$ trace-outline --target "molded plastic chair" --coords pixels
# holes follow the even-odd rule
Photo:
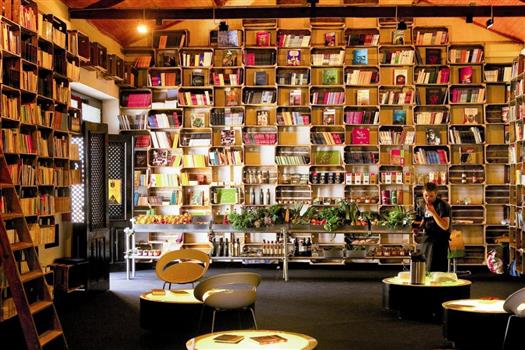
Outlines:
[[[164,281],[163,289],[168,283],[171,290],[171,284],[180,284],[193,283],[202,277],[207,271],[210,263],[210,259],[209,255],[199,250],[193,249],[184,249],[182,250],[170,251],[161,256],[156,265],[156,273],[159,278]]]
[[[255,329],[257,329],[257,325],[253,306],[254,306],[256,298],[256,289],[262,280],[260,274],[249,272],[240,272],[238,273],[231,273],[215,275],[201,281],[194,290],[194,296],[204,303],[203,307],[208,306],[213,308],[211,332],[215,331],[214,330],[216,312],[220,311],[242,309],[250,309]]]
[[[511,314],[508,319],[503,343],[502,350],[506,350],[507,346],[507,337],[509,332],[511,321],[515,318],[525,318],[525,288],[522,288],[509,296],[505,301],[503,306],[504,310]]]

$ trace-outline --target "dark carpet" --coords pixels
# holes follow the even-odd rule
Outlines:
[[[382,278],[395,275],[400,268],[390,269],[386,267],[367,267],[323,268],[297,267],[290,270],[290,281],[284,282],[281,277],[281,271],[273,267],[234,266],[210,268],[209,274],[251,270],[262,274],[263,281],[257,291],[256,315],[260,329],[275,329],[304,333],[314,337],[319,341],[318,350],[374,349],[407,350],[429,350],[445,348],[441,325],[416,321],[400,320],[396,314],[382,310]],[[79,292],[70,295],[59,303],[58,309],[71,350],[111,349],[115,350],[156,349],[183,350],[184,339],[178,339],[171,333],[152,333],[139,328],[139,296],[143,291],[163,287],[152,270],[137,271],[137,279],[126,281],[124,272],[114,272],[111,276],[111,292],[89,295]],[[491,296],[504,298],[514,291],[524,286],[523,281],[517,281],[487,273],[482,269],[467,278],[473,281],[471,297]],[[173,318],[184,318],[186,315],[173,315]]]

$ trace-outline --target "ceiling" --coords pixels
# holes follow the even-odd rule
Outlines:
[[[217,6],[270,6],[275,5],[277,0],[62,0],[69,8],[84,8],[90,6],[102,5],[104,7],[114,5],[112,8],[203,8]],[[128,46],[134,42],[141,39],[141,35],[134,30],[136,24],[136,20],[91,20],[92,23],[104,33],[118,41],[124,47]],[[517,41],[525,42],[525,32],[523,29],[523,18],[511,18],[504,18],[496,19],[495,24],[491,30]],[[380,5],[405,5],[415,3],[439,5],[467,5],[471,3],[471,0],[378,0]],[[525,5],[521,0],[475,0],[476,5]],[[320,5],[335,5],[342,4],[344,0],[320,0]],[[480,18],[475,18],[474,23],[480,25],[484,25],[486,19]],[[162,27],[168,27],[175,22],[170,23],[164,23]],[[156,24],[151,20],[151,27]],[[294,0],[289,0],[289,2],[294,2]],[[279,2],[287,2],[285,0]]]

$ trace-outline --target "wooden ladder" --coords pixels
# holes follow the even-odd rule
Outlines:
[[[47,348],[60,349],[69,349],[54,305],[53,300],[42,269],[32,240],[27,222],[21,208],[19,198],[7,167],[7,162],[0,146],[0,191],[4,198],[3,209],[0,202],[0,244],[0,263],[3,267],[6,276],[23,333],[27,350],[42,350]],[[23,273],[19,269],[21,257],[27,262],[28,271]],[[15,229],[16,243],[11,243],[7,233],[10,229]]]

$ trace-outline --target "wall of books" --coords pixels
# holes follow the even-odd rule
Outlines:
[[[134,210],[137,215],[148,211],[163,214],[186,212],[211,215],[220,224],[231,210],[275,204],[325,206],[335,205],[340,198],[356,202],[363,211],[385,212],[396,206],[417,209],[422,199],[422,185],[426,182],[437,182],[441,197],[451,202],[453,229],[461,231],[466,243],[465,257],[457,261],[464,264],[483,264],[487,250],[498,244],[500,236],[508,236],[511,170],[509,164],[508,105],[513,64],[487,58],[485,45],[480,43],[455,43],[447,27],[416,26],[407,18],[408,30],[398,30],[395,22],[381,18],[374,27],[348,26],[343,19],[311,20],[309,27],[281,28],[277,20],[243,20],[243,28],[209,32],[209,46],[192,46],[191,33],[186,30],[159,31],[153,34],[153,47],[136,49],[133,54],[135,84],[121,89],[120,131],[134,134]],[[410,242],[410,235],[391,237],[387,235],[379,239],[380,247],[400,247]]]
[[[1,100],[0,117],[0,146],[3,151],[2,156],[6,159],[13,183],[16,187],[16,195],[20,197],[21,209],[30,227],[32,237],[35,244],[44,247],[58,247],[64,240],[64,231],[56,232],[56,225],[69,218],[71,202],[70,185],[80,182],[79,158],[78,149],[70,143],[71,135],[80,132],[81,111],[70,106],[70,83],[79,77],[79,59],[76,51],[68,43],[68,30],[63,21],[51,14],[39,14],[36,2],[29,0],[3,2],[10,5],[0,18],[1,32],[1,44],[0,65],[2,73],[0,77]],[[13,241],[18,236],[14,234],[16,215],[10,215],[12,195],[0,185],[0,214]]]

